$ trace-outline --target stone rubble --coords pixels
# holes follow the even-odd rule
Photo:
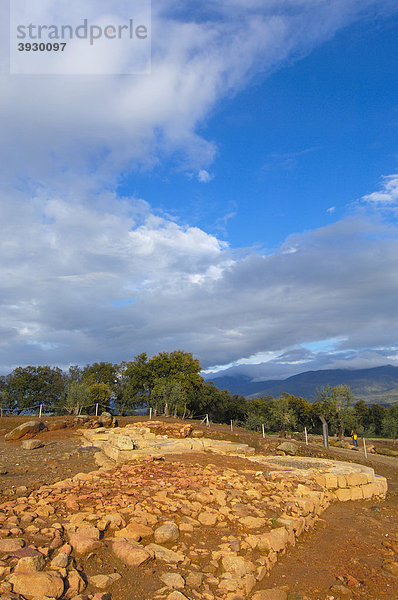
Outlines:
[[[117,464],[87,474],[83,473],[5,502],[0,507],[0,599],[10,598],[32,600],[57,599],[84,600],[111,600],[124,578],[146,577],[153,590],[151,597],[155,600],[231,600],[239,598],[255,600],[286,600],[287,594],[283,589],[261,590],[261,582],[276,562],[305,530],[309,530],[332,501],[386,496],[386,481],[374,475],[374,470],[358,465],[313,459],[255,456],[246,445],[232,444],[226,451],[237,455],[237,446],[243,446],[242,458],[250,459],[252,466],[238,470],[229,466],[191,464],[150,460],[148,453],[156,448],[168,453],[170,446],[181,449],[181,444],[203,443],[202,447],[217,453],[228,443],[181,437],[171,440],[139,426],[117,430],[86,430],[85,439],[131,454],[147,442],[145,459],[126,464],[125,457]],[[122,450],[128,443],[124,438],[133,439],[136,450]],[[396,574],[396,563],[385,564],[390,572]]]

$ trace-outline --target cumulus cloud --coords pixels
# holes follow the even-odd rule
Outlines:
[[[353,348],[357,351],[372,347],[393,348],[397,337],[398,308],[395,301],[398,293],[396,270],[398,247],[396,233],[358,217],[344,220],[324,228],[291,237],[276,252],[266,255],[251,252],[237,257],[225,243],[197,228],[181,225],[154,214],[145,202],[132,199],[122,201],[109,193],[105,212],[80,199],[75,201],[38,197],[23,206],[23,211],[17,214],[2,201],[2,223],[7,223],[0,241],[0,251],[3,258],[0,273],[2,283],[0,363],[5,370],[14,365],[29,362],[65,365],[103,360],[121,361],[145,350],[150,354],[180,347],[194,352],[206,366],[227,364],[263,352],[273,353],[272,372],[289,373],[298,368],[321,364],[322,351],[292,354],[290,350],[302,344],[337,338],[335,359],[349,356]],[[294,246],[294,253],[284,250]]]
[[[1,77],[0,114],[1,238],[0,365],[3,372],[17,365],[31,363],[64,365],[102,360],[120,361],[144,350],[150,354],[179,347],[195,352],[204,365],[225,364],[261,352],[280,353],[303,342],[345,336],[347,348],[392,344],[397,320],[396,291],[397,242],[389,230],[355,218],[289,239],[274,254],[235,253],[214,235],[155,213],[143,199],[117,197],[115,190],[120,177],[137,169],[153,169],[167,157],[175,167],[208,180],[210,166],[217,150],[216,143],[202,133],[206,119],[225,97],[238,92],[257,75],[264,75],[305,54],[371,8],[376,12],[394,7],[388,0],[312,0],[265,2],[258,0],[233,0],[178,3],[167,0],[154,4],[152,76],[129,77]]]

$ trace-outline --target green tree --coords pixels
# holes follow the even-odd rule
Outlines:
[[[12,406],[15,406],[18,413],[35,408],[39,405],[43,405],[45,410],[50,410],[60,405],[65,393],[66,378],[58,367],[52,368],[48,366],[28,366],[26,367],[18,367],[11,373],[6,378],[8,398]]]
[[[287,397],[289,406],[295,414],[296,427],[303,431],[305,427],[310,428],[311,426],[311,404],[305,399],[300,397],[296,397],[289,394]]]
[[[79,414],[81,409],[87,409],[91,402],[91,393],[90,388],[87,383],[74,381],[73,380],[68,382],[64,404],[65,410],[70,414]],[[103,385],[101,384],[93,384],[96,385]]]
[[[247,403],[247,416],[245,425],[248,429],[257,430],[261,430],[263,424],[269,432],[272,428],[273,419],[272,416],[272,411],[274,407],[274,400],[272,396],[266,396],[264,397],[250,399]]]
[[[387,415],[388,410],[386,407],[376,404],[372,404],[369,408],[369,428],[372,427],[375,435],[383,435],[383,423],[384,419]]]
[[[394,445],[396,439],[398,435],[398,403],[393,405],[387,410],[382,423],[382,430],[384,435],[394,439]]]
[[[149,408],[152,384],[151,369],[146,353],[141,353],[132,360],[122,364],[119,373],[119,388],[120,392],[116,399],[116,403],[122,415],[128,410],[133,408],[138,405],[142,406],[145,405]]]
[[[186,392],[182,383],[178,377],[168,376],[170,377],[160,378],[156,380],[151,392],[151,399],[153,406],[157,412],[164,412],[165,415],[174,414],[174,416],[181,415],[186,405]]]
[[[349,386],[341,384],[333,387],[329,386],[324,387],[318,390],[316,401],[313,403],[312,410],[313,415],[322,416],[327,420],[330,429],[330,433],[337,433],[341,440],[345,428],[349,427],[349,423],[352,418],[352,414],[348,409],[354,398]]]
[[[289,394],[282,394],[279,398],[274,401],[273,406],[271,410],[271,419],[272,425],[280,430],[280,436],[285,438],[286,430],[288,429],[292,429],[296,427],[296,417],[294,411],[289,404]]]
[[[117,376],[119,365],[105,362],[96,363],[96,362],[90,365],[86,365],[83,370],[81,380],[89,385],[98,384],[106,384],[113,391],[117,383]]]
[[[101,411],[109,411],[110,401],[112,393],[110,386],[105,383],[95,383],[88,385],[89,397],[89,406],[94,406],[92,405],[98,404]]]

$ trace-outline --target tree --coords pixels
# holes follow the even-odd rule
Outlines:
[[[133,360],[122,364],[119,370],[118,379],[119,377],[119,393],[116,399],[116,403],[122,415],[127,410],[137,405],[147,405],[147,410],[149,407],[152,383],[151,370],[146,352],[135,356]]]
[[[381,405],[376,404],[372,404],[369,408],[369,419],[370,427],[373,427],[374,433],[376,435],[383,435],[383,420],[387,415],[388,409]]]
[[[45,409],[50,410],[60,405],[64,396],[66,380],[62,372],[58,367],[52,368],[48,366],[29,366],[25,367],[18,367],[6,377],[7,392],[9,401],[16,409],[20,413],[25,410],[31,410],[39,405],[43,405]]]
[[[396,439],[398,435],[398,403],[392,406],[387,410],[382,422],[383,434],[389,437],[394,439],[394,445]]]
[[[267,430],[271,430],[273,420],[271,414],[274,407],[274,400],[272,396],[264,396],[266,397],[254,398],[248,401],[247,402],[247,416],[245,424],[246,427],[253,430],[260,430],[263,424]]]
[[[313,414],[324,417],[328,423],[331,432],[338,433],[340,440],[343,435],[344,429],[349,426],[350,419],[352,419],[352,415],[348,409],[354,398],[349,386],[341,384],[333,387],[329,386],[324,387],[318,390],[316,400],[313,404],[312,410]]]
[[[275,400],[271,409],[271,420],[274,426],[280,429],[280,436],[285,437],[286,430],[289,426],[290,430],[296,426],[296,418],[295,414],[293,410],[289,404],[289,394],[283,394],[276,400]]]
[[[186,403],[186,392],[180,378],[170,376],[165,378],[159,378],[154,385],[151,392],[151,399],[153,406],[157,412],[163,412],[167,416],[173,413],[175,417],[179,412],[181,415]]]
[[[67,386],[65,399],[64,406],[66,410],[69,414],[78,414],[82,408],[86,408],[90,405],[91,401],[91,394],[90,387],[86,383],[82,382],[73,381],[69,381]],[[96,385],[102,385],[100,384],[93,384]]]
[[[91,365],[86,365],[82,372],[82,380],[89,385],[96,384],[106,384],[112,391],[117,383],[117,374],[119,366],[115,364],[104,362],[98,363],[96,362]]]
[[[112,393],[110,387],[105,383],[94,383],[88,386],[89,398],[89,406],[97,404],[99,405],[101,410],[109,411],[109,404]]]

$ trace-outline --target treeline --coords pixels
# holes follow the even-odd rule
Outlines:
[[[0,377],[0,405],[3,412],[15,413],[30,412],[42,405],[43,411],[58,414],[93,413],[97,404],[101,410],[112,410],[121,415],[128,414],[138,407],[152,407],[157,413],[184,417],[208,414],[210,419],[215,422],[244,421],[246,402],[244,397],[232,395],[227,390],[221,391],[211,382],[206,382],[200,374],[201,368],[200,361],[185,351],[177,350],[170,353],[162,352],[150,358],[143,352],[130,361],[125,361],[119,364],[103,362],[91,364],[84,367],[71,366],[66,373],[57,367],[43,366],[18,367],[6,376]]]
[[[305,427],[311,433],[321,433],[322,428],[320,417],[324,417],[329,425],[329,434],[338,436],[349,435],[353,429],[358,435],[397,437],[398,433],[398,404],[387,407],[375,404],[368,405],[362,400],[355,402],[349,386],[341,385],[333,387],[324,387],[318,391],[315,401],[311,403],[303,398],[298,398],[289,394],[282,394],[277,400],[271,396],[253,399],[247,402],[247,415],[245,426],[250,429],[260,430],[263,423],[268,431],[280,431],[282,435],[287,431],[303,431]]]
[[[267,432],[303,431],[305,426],[309,432],[321,433],[320,415],[326,418],[331,435],[342,435],[354,429],[359,435],[396,437],[398,433],[398,404],[388,408],[378,405],[367,405],[362,401],[355,402],[349,386],[343,385],[322,388],[313,403],[289,394],[282,394],[278,399],[268,396],[248,400],[244,397],[217,388],[213,382],[206,382],[200,374],[201,368],[200,361],[181,349],[170,353],[162,352],[150,358],[143,352],[132,360],[116,364],[104,362],[84,366],[71,366],[66,373],[57,367],[41,366],[18,367],[6,376],[0,377],[0,406],[3,412],[15,413],[32,412],[41,405],[44,412],[58,414],[93,413],[97,404],[101,411],[110,410],[121,415],[130,414],[138,407],[152,408],[156,413],[181,417],[199,417],[207,414],[214,423],[234,423],[253,430],[261,430],[263,425]]]

